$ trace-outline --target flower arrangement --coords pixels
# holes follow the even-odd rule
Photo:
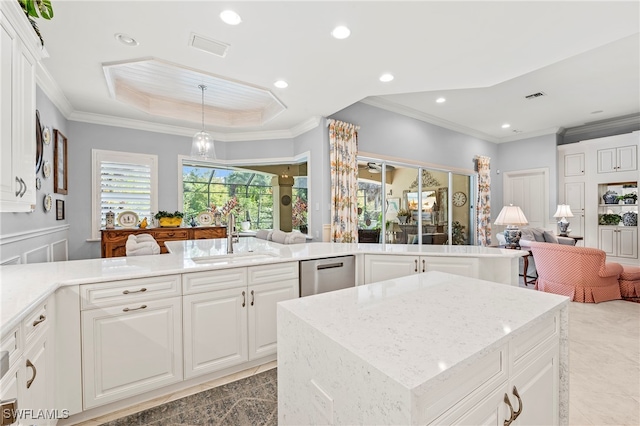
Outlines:
[[[306,225],[307,211],[307,203],[298,196],[292,208],[292,224],[294,227],[298,227]]]
[[[402,208],[398,210],[397,215],[399,217],[405,216],[406,217],[410,216],[412,214],[406,209],[402,209]]]
[[[182,212],[176,211],[172,213],[164,211],[160,211],[154,215],[155,219],[157,219],[161,227],[178,227],[181,225],[184,214]]]
[[[232,212],[239,216],[240,211],[240,207],[238,204],[237,198],[234,196],[233,198],[229,199],[221,209],[221,211],[222,215],[227,216],[231,213],[233,213]]]

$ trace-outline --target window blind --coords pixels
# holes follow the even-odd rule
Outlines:
[[[106,161],[100,161],[100,198],[101,222],[105,224],[105,216],[108,211],[113,211],[117,215],[123,211],[133,211],[141,218],[151,216],[152,170],[151,165]]]

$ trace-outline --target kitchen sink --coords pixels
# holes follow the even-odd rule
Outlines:
[[[278,257],[278,255],[274,253],[260,253],[247,252],[243,253],[220,255],[197,257],[190,259],[197,264],[226,264],[250,262],[272,259]]]

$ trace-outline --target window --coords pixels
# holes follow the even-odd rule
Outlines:
[[[117,215],[123,211],[134,211],[140,219],[145,217],[151,218],[152,213],[157,211],[157,155],[98,150],[92,150],[93,166],[93,173],[92,238],[100,240],[100,229],[104,226],[106,212],[113,211]]]

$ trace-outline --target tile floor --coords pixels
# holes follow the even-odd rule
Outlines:
[[[570,425],[640,425],[640,303],[621,301],[612,301],[599,304],[571,303],[569,309],[570,329]],[[83,423],[89,425],[105,424],[109,426],[134,425],[181,425],[232,424],[277,425],[276,381],[275,362],[248,370],[134,407]]]

